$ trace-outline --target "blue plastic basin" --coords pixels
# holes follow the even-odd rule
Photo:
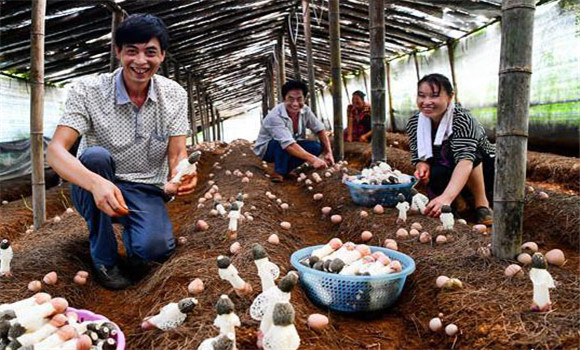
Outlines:
[[[407,277],[415,271],[415,261],[407,255],[390,249],[378,247],[370,247],[372,252],[381,251],[390,258],[400,261],[403,268],[401,272],[375,276],[350,276],[327,273],[302,265],[300,261],[310,256],[313,250],[322,247],[322,245],[301,249],[292,254],[291,263],[299,272],[301,285],[310,299],[317,304],[335,311],[350,312],[362,312],[382,310],[391,306],[397,300],[401,293]]]

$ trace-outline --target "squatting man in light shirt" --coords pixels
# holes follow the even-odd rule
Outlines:
[[[304,104],[309,89],[303,82],[290,80],[283,85],[282,90],[283,102],[274,107],[262,121],[258,137],[255,143],[254,153],[266,161],[275,163],[275,170],[271,177],[272,182],[281,182],[286,177],[294,175],[292,171],[306,161],[317,169],[323,169],[334,164],[331,146],[323,125],[316,117],[310,108]],[[320,142],[305,139],[306,133],[306,127],[318,136]],[[317,156],[322,155],[322,159]]]
[[[161,262],[168,258],[175,247],[171,224],[165,204],[170,198],[162,189],[163,184],[176,173],[176,165],[187,156],[185,139],[189,129],[187,115],[187,95],[184,89],[174,81],[155,74],[164,60],[169,41],[167,28],[157,16],[139,14],[130,16],[121,23],[114,35],[116,51],[121,67],[112,73],[87,76],[74,85],[69,93],[64,114],[47,149],[47,162],[60,176],[71,183],[71,193],[73,204],[86,221],[89,229],[90,251],[97,281],[108,289],[124,289],[132,283],[126,276],[136,276],[145,271],[149,261]],[[121,270],[116,238],[112,226],[113,222],[124,225],[123,240],[127,254],[126,271]],[[192,193],[197,181],[197,175],[184,176],[176,194],[185,195]],[[67,151],[82,136],[77,159]]]

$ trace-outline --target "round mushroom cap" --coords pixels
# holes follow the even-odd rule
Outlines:
[[[415,188],[411,188],[411,194],[414,195],[418,194],[418,192]]]
[[[344,268],[345,264],[342,260],[337,258],[337,259],[332,260],[331,264],[330,262],[329,272],[338,273]]]
[[[234,337],[232,333],[227,333],[229,334],[219,336],[213,343],[213,349],[216,350],[233,350],[234,348]]]
[[[448,205],[443,205],[441,209],[442,213],[451,213],[452,211],[451,207]]]
[[[0,345],[5,345],[5,349],[13,350],[14,349],[22,349],[22,344],[15,338],[11,338],[14,340],[10,341],[6,346],[4,342],[0,342]]]
[[[10,322],[6,321],[8,320],[3,320],[1,321],[0,322],[0,339],[6,339],[10,328],[11,327]]]
[[[324,269],[324,261],[320,260],[317,260],[312,266],[312,268],[316,270],[323,271]]]
[[[188,313],[192,311],[198,303],[197,299],[193,298],[185,298],[181,300],[180,300],[178,304],[178,306],[179,310],[183,313]]]
[[[9,339],[14,339],[14,340],[22,335],[27,331],[25,327],[23,327],[20,323],[16,323],[12,325],[12,327],[8,330],[8,334],[7,335]]]
[[[114,350],[117,348],[117,344],[116,340],[112,338],[107,338],[109,339],[105,339],[102,344],[102,349],[105,350]]]
[[[227,295],[223,294],[224,295],[221,295],[216,304],[215,308],[218,315],[220,315],[229,314],[235,310],[235,305]]]
[[[268,256],[266,251],[263,247],[263,246],[257,243],[252,246],[252,252],[254,260],[257,260],[265,258]]]
[[[238,203],[235,202],[231,203],[231,205],[230,210],[234,210],[233,211],[239,210],[239,207]]]
[[[310,256],[308,260],[308,263],[310,267],[311,267],[315,266],[313,265],[320,261],[320,258],[317,256]]]
[[[16,315],[14,311],[12,310],[7,310],[0,312],[0,321],[7,321],[16,318]]]
[[[398,202],[404,202],[405,200],[405,196],[401,193],[399,193],[397,197]]]
[[[543,254],[539,252],[537,252],[533,254],[531,264],[532,268],[543,269],[547,269],[547,263],[545,258]]]
[[[273,314],[273,321],[274,325],[279,326],[286,326],[290,325],[294,323],[295,313],[294,309],[290,303],[276,303],[274,307]]]
[[[225,269],[229,267],[231,263],[230,259],[228,257],[224,256],[218,256],[217,261],[218,268],[223,269]]]
[[[2,249],[6,249],[10,247],[10,241],[9,243],[8,239],[3,239],[0,244],[0,248]]]
[[[287,275],[278,283],[278,287],[282,292],[289,293],[297,283],[298,281],[298,276],[295,272],[291,271],[287,273]]]

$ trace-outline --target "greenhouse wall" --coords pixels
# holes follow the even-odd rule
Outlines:
[[[530,142],[544,146],[556,144],[578,150],[580,117],[580,14],[568,2],[560,1],[537,7],[535,18],[530,108],[529,113]],[[501,23],[497,22],[457,41],[453,48],[457,86],[458,101],[465,107],[484,125],[493,139],[497,117],[498,77],[501,36]],[[418,111],[415,103],[417,76],[413,55],[408,55],[390,61],[392,97],[396,130],[403,131],[409,117]],[[420,76],[436,72],[446,75],[451,81],[451,73],[447,45],[439,48],[417,53]],[[349,93],[357,90],[370,91],[369,70],[365,70],[367,84],[366,90],[362,73],[347,77]],[[332,119],[332,98],[329,90],[324,90],[324,104],[319,102],[321,116]],[[343,123],[346,128],[346,109],[351,96],[346,96],[343,88]],[[386,126],[390,127],[387,97]]]
[[[2,126],[0,129],[0,143],[14,141],[29,138],[30,132],[30,97],[31,85],[27,82],[23,80],[0,75],[0,122]],[[48,137],[52,137],[57,124],[64,111],[64,106],[68,89],[51,86],[45,86],[44,109],[44,136]]]

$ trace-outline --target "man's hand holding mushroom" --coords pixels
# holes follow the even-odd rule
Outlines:
[[[119,188],[111,182],[99,176],[95,183],[90,189],[97,207],[106,214],[112,217],[118,217],[126,215],[129,213],[128,209],[121,192]]]

